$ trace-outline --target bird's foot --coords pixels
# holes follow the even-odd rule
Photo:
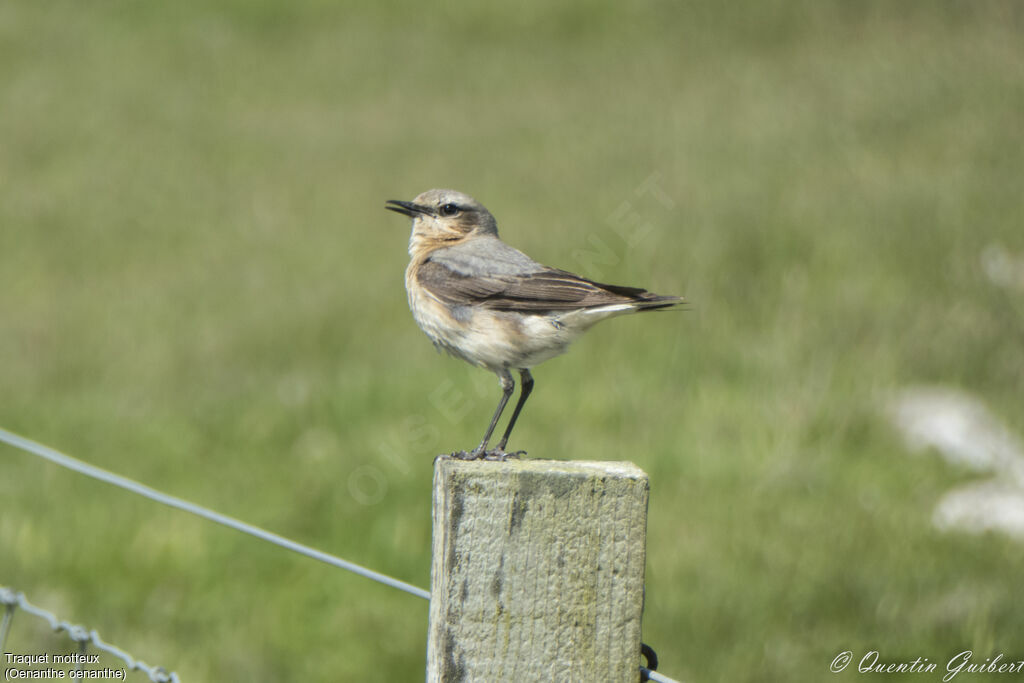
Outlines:
[[[481,459],[484,455],[476,449],[472,451],[464,451],[466,450],[455,451],[450,454],[450,457],[454,459],[463,460],[467,461]]]
[[[485,451],[479,448],[472,451],[467,451],[463,450],[453,452],[448,456],[454,459],[469,461],[473,460],[504,461],[510,459],[518,459],[522,456],[526,456],[526,451],[519,451],[509,452],[499,448],[495,448]]]
[[[526,451],[520,451],[508,452],[498,448],[490,450],[483,454],[482,459],[494,461],[505,461],[509,459],[520,459],[520,455],[526,455]]]

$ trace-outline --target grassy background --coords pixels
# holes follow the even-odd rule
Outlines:
[[[600,326],[570,354],[536,370],[537,389],[512,442],[537,457],[631,459],[652,474],[645,639],[660,652],[665,673],[691,681],[822,681],[836,652],[878,650],[889,660],[945,660],[964,649],[1022,660],[1024,548],[1000,536],[941,535],[930,526],[931,508],[947,489],[971,476],[929,459],[912,459],[880,414],[881,401],[904,384],[947,383],[979,395],[1018,432],[1024,429],[1023,298],[989,284],[979,258],[988,244],[1023,252],[1024,14],[1014,2],[517,3],[504,8],[471,3],[163,2],[0,3],[0,425],[162,489],[424,586],[429,583],[429,487],[434,453],[475,445],[499,395],[495,378],[436,354],[408,314],[402,283],[409,224],[381,206],[431,187],[453,187],[475,195],[497,215],[503,238],[545,263],[692,299],[692,312],[624,319]],[[141,500],[0,446],[0,581],[144,659],[176,669],[186,681],[423,680],[427,603]],[[7,649],[30,652],[65,644],[18,616]]]

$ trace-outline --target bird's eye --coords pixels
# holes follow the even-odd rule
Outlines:
[[[453,216],[459,212],[459,207],[452,203],[448,203],[441,206],[439,211],[442,216],[448,217]]]

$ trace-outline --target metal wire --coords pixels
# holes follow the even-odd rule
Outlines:
[[[112,473],[0,428],[0,441],[43,458],[63,467],[116,486],[155,501],[250,535],[295,552],[403,591],[424,599],[430,600],[429,591],[283,537],[255,526],[159,491],[122,476]]]
[[[680,683],[680,682],[656,671],[653,671],[641,666],[640,669],[642,676],[646,676],[646,680],[654,681],[657,683]]]
[[[54,631],[65,631],[70,639],[79,644],[79,652],[82,653],[89,644],[124,661],[129,671],[142,671],[155,683],[181,683],[175,671],[169,673],[162,667],[153,667],[140,660],[136,659],[124,651],[103,641],[95,630],[87,631],[84,627],[60,620],[55,615],[28,602],[23,593],[4,587],[0,587],[0,603],[6,607],[0,641],[0,650],[4,650],[7,631],[16,608],[47,621]],[[76,669],[80,676],[82,669],[80,660]]]

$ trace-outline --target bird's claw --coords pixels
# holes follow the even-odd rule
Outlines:
[[[463,450],[450,453],[450,458],[467,461],[479,459],[481,457],[476,450],[469,452]]]
[[[505,461],[509,459],[519,459],[521,455],[526,455],[526,451],[520,451],[508,452],[498,448],[495,448],[483,454],[482,459],[494,461]]]
[[[472,451],[463,450],[450,453],[451,458],[468,461],[473,460],[482,460],[503,462],[509,459],[518,459],[522,456],[526,455],[527,451],[517,451],[509,452],[502,449],[496,448],[485,451],[479,448]]]

